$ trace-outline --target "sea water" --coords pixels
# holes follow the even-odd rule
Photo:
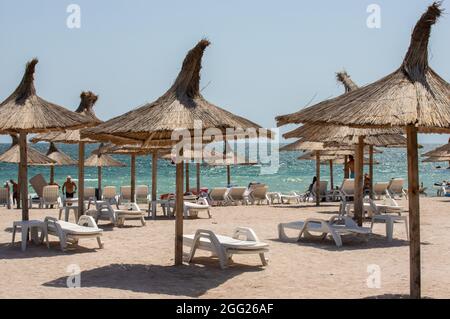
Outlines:
[[[290,192],[289,191],[305,192],[315,175],[315,162],[296,160],[303,152],[279,152],[279,170],[276,174],[262,175],[260,166],[231,166],[231,181],[233,185],[246,186],[251,182],[260,182],[268,185],[270,191]],[[405,149],[381,149],[384,153],[373,155],[380,164],[374,166],[374,181],[387,181],[392,178],[404,178],[406,188],[407,178],[407,158]],[[104,167],[102,171],[102,178],[103,186],[113,186],[130,185],[130,155],[114,155],[113,157],[127,165],[126,167]],[[447,163],[420,163],[420,182],[430,189],[434,182],[450,180],[450,169],[445,169],[450,165]],[[175,165],[166,160],[158,160],[158,194],[174,192],[175,188]],[[201,168],[201,187],[224,187],[227,183],[226,167],[212,167],[202,163]],[[136,185],[151,185],[151,158],[147,156],[138,156],[136,160]],[[78,171],[76,166],[55,166],[55,180],[60,186],[69,174],[77,182]],[[0,182],[3,183],[10,179],[17,181],[17,164],[0,163]],[[85,167],[85,186],[97,187],[97,168]],[[50,168],[43,166],[30,166],[28,172],[28,179],[37,174],[42,174],[49,181]],[[57,144],[58,149],[76,160],[78,156],[78,145]],[[334,165],[334,180],[335,186],[339,186],[343,178],[343,165]],[[190,187],[196,187],[196,164],[190,164]],[[321,165],[321,180],[330,181],[329,165]],[[39,143],[31,146],[46,154],[49,144]],[[439,145],[425,145],[418,153],[423,154]],[[99,145],[86,145],[86,158]],[[9,148],[9,144],[0,144],[0,154]],[[30,186],[30,194],[34,192]],[[368,171],[367,164],[364,171]],[[440,165],[444,169],[437,169]]]

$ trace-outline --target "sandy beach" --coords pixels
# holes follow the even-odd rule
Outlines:
[[[165,219],[149,220],[144,228],[132,220],[126,228],[114,228],[105,221],[98,223],[103,230],[104,249],[98,249],[95,239],[80,240],[80,246],[64,253],[60,251],[56,237],[50,236],[51,248],[29,244],[26,252],[22,252],[18,242],[11,248],[11,228],[13,220],[20,220],[20,211],[0,208],[0,272],[4,277],[0,290],[0,298],[357,298],[376,297],[380,298],[403,297],[409,294],[409,249],[404,226],[400,224],[395,226],[394,242],[386,242],[384,224],[376,224],[369,241],[359,238],[344,238],[344,247],[338,249],[332,241],[303,240],[298,243],[283,243],[277,239],[277,224],[312,217],[327,219],[338,211],[337,205],[326,203],[319,209],[309,204],[302,206],[242,206],[214,207],[212,211],[213,216],[210,220],[201,215],[199,220],[184,220],[185,233],[192,233],[199,228],[207,228],[224,235],[231,234],[235,226],[248,226],[253,228],[261,240],[270,244],[269,265],[261,268],[258,255],[238,255],[234,257],[234,263],[229,269],[221,270],[218,261],[209,257],[209,253],[199,252],[193,264],[173,267],[174,243],[174,220]],[[441,198],[421,198],[422,270],[423,296],[433,298],[450,298],[450,280],[448,276],[450,253],[450,200]],[[67,267],[74,264],[81,268],[81,288],[68,289],[66,283],[68,274]],[[369,265],[379,265],[381,272],[381,288],[369,288],[367,282]],[[57,217],[57,209],[30,210],[31,219],[42,219],[46,216]],[[400,205],[407,205],[406,201],[400,200]]]

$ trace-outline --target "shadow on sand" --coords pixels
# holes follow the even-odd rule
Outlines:
[[[149,265],[135,264],[113,264],[81,272],[81,286],[84,288],[96,287],[97,288],[107,288],[125,290],[141,293],[156,294],[161,294],[177,296],[200,297],[209,290],[218,287],[228,280],[244,272],[257,271],[263,270],[261,268],[235,264],[225,270],[221,270],[216,259],[204,258],[199,257],[195,259],[196,264],[177,266]],[[67,277],[62,277],[57,279],[43,284],[48,287],[63,288],[67,289]]]
[[[372,249],[409,246],[409,241],[401,239],[395,239],[391,242],[386,241],[386,237],[381,235],[371,234],[369,238],[360,236],[348,235],[342,236],[343,246],[339,248],[335,245],[334,241],[328,237],[323,240],[316,238],[301,238],[299,242],[293,236],[291,241],[284,242],[277,238],[269,240],[281,243],[298,245],[331,251],[346,251]],[[431,245],[427,242],[422,242],[421,245]]]

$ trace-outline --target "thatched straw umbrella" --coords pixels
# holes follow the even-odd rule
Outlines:
[[[423,156],[432,157],[441,157],[450,156],[450,141],[449,139],[449,143],[439,147],[424,154],[423,155]]]
[[[318,123],[350,126],[364,128],[375,128],[398,127],[406,128],[408,143],[408,168],[410,231],[410,292],[412,298],[421,298],[420,226],[418,152],[417,133],[443,133],[450,132],[450,85],[428,66],[428,45],[432,27],[440,16],[442,12],[440,3],[435,1],[422,16],[414,28],[411,39],[411,43],[403,62],[399,69],[378,81],[346,94],[320,103],[293,114],[282,116],[277,118],[279,125],[290,123]]]
[[[392,147],[406,147],[406,138],[402,135],[403,131],[399,128],[379,129],[360,129],[334,125],[321,125],[308,123],[296,129],[283,135],[286,138],[303,138],[309,141],[328,142],[335,142],[339,144],[347,144],[355,147],[355,177],[354,181],[355,185],[355,214],[361,226],[363,222],[363,164],[362,166],[364,144],[369,145],[369,157],[371,162],[373,162],[373,146]],[[346,94],[359,88],[345,71],[336,73],[337,80],[343,84]],[[370,193],[372,195],[373,183],[373,165],[369,165]],[[344,178],[349,178],[349,171],[347,168],[347,158],[345,158],[345,171]]]
[[[28,146],[27,150],[27,166],[48,166],[52,167],[56,162],[52,159],[33,148]],[[11,134],[12,142],[11,146],[4,153],[0,155],[0,162],[7,163],[20,164],[20,147],[18,138],[15,134]],[[22,170],[18,169],[18,182],[20,188],[21,178],[21,171]],[[21,208],[20,199],[17,203],[17,208]]]
[[[66,154],[58,150],[56,146],[52,141],[49,146],[49,148],[46,155],[50,158],[55,161],[55,164],[50,166],[50,184],[54,184],[54,166],[72,166],[77,165],[77,161],[76,161],[71,158]]]
[[[121,116],[112,119],[92,129],[83,130],[81,136],[124,144],[116,138],[131,138],[142,142],[144,146],[157,145],[163,143],[174,144],[172,133],[181,129],[191,132],[199,128],[197,123],[201,120],[201,129],[202,133],[207,129],[217,128],[226,136],[228,128],[254,129],[261,128],[257,124],[233,114],[206,101],[201,94],[199,86],[200,78],[201,60],[205,49],[210,43],[206,40],[201,40],[186,56],[180,73],[171,88],[162,96],[154,102],[133,110]],[[177,174],[176,191],[175,264],[179,266],[182,262],[183,230],[183,161],[178,161],[176,169]]]
[[[84,206],[83,202],[84,194],[84,171],[85,149],[85,144],[98,143],[95,140],[87,138],[81,138],[79,128],[74,130],[67,130],[64,132],[51,132],[43,134],[39,134],[32,139],[32,143],[43,141],[70,144],[78,144],[78,197],[80,210],[79,213],[80,217],[84,212]],[[75,113],[82,117],[88,125],[80,126],[83,127],[89,127],[101,123],[101,120],[98,119],[95,114],[93,108],[99,97],[92,92],[88,91],[80,93],[80,103]]]
[[[55,104],[48,102],[37,95],[34,83],[34,77],[35,67],[38,62],[36,58],[28,63],[22,80],[16,90],[4,101],[0,105],[0,134],[8,133],[19,134],[20,158],[20,163],[19,167],[21,180],[19,181],[22,197],[22,220],[29,220],[28,195],[27,154],[27,134],[52,131],[61,131],[67,129],[82,127],[86,121],[84,117]]]
[[[450,154],[449,156],[445,156],[429,157],[423,160],[422,161],[422,162],[427,163],[446,162],[448,162],[450,165]]]
[[[93,151],[89,157],[84,161],[84,167],[97,167],[98,179],[98,194],[101,199],[102,185],[102,167],[125,167],[125,164],[115,159],[111,156],[100,151],[102,147],[102,144],[98,149]]]

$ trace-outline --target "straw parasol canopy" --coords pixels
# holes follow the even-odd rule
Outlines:
[[[27,163],[27,134],[52,131],[62,131],[68,129],[74,129],[91,125],[84,117],[79,114],[70,111],[62,107],[47,101],[38,96],[34,84],[34,76],[37,59],[34,59],[27,64],[22,80],[14,92],[4,101],[0,105],[0,133],[19,133],[20,157],[19,174],[22,199],[22,220],[29,220],[28,205],[28,188]]]
[[[43,142],[49,142],[71,144],[78,144],[79,142],[90,143],[97,143],[97,141],[90,139],[86,138],[80,139],[80,129],[74,130],[66,130],[62,132],[51,132],[38,134],[31,139],[32,143]],[[99,97],[90,91],[80,93],[80,98],[81,100],[79,105],[75,112],[76,113],[83,117],[84,120],[95,125],[103,122],[97,118],[93,109],[95,104]]]
[[[435,24],[442,12],[440,2],[434,2],[419,20],[413,32],[409,49],[400,68],[394,72],[378,81],[348,93],[307,108],[295,113],[276,117],[279,126],[290,123],[324,123],[366,128],[384,128],[413,126],[417,128],[418,132],[429,133],[443,133],[450,132],[450,85],[435,72],[428,64],[428,44],[431,31],[431,26]]]
[[[51,142],[49,146],[49,148],[46,155],[50,158],[55,161],[54,165],[59,166],[66,166],[77,165],[77,161],[73,160],[71,157],[64,153],[59,150],[53,142]]]
[[[327,164],[332,160],[334,164],[345,164],[345,155],[338,154],[331,152],[326,152],[325,154],[321,154],[321,164],[323,165]],[[305,152],[304,154],[299,157],[298,156],[298,160],[313,160],[317,159],[314,152]],[[370,161],[368,157],[364,157],[364,164],[366,165],[370,165]],[[379,164],[379,162],[375,161],[374,160],[374,164]]]
[[[199,88],[200,78],[201,60],[205,49],[211,43],[207,40],[201,40],[187,55],[183,63],[181,71],[171,88],[162,96],[153,102],[114,118],[94,128],[87,129],[82,131],[82,136],[104,141],[108,141],[118,144],[123,144],[118,138],[130,138],[141,142],[149,146],[172,142],[172,132],[181,128],[194,131],[195,127],[195,121],[201,121],[202,129],[214,128],[221,130],[224,135],[228,128],[257,129],[259,125],[242,117],[233,114],[209,102],[202,96]]]
[[[32,147],[28,147],[27,158],[27,165],[32,166],[46,166],[53,165],[57,162],[51,158],[41,153]],[[20,162],[20,150],[19,143],[18,139],[16,135],[11,134],[12,142],[11,146],[4,153],[0,155],[0,162],[8,163],[12,163],[19,164]]]
[[[384,128],[399,127],[406,128],[408,156],[408,191],[410,226],[410,292],[412,298],[420,298],[421,277],[420,244],[420,217],[417,133],[443,133],[450,132],[450,85],[435,72],[428,64],[428,45],[432,27],[442,15],[441,2],[434,2],[421,17],[414,28],[411,38],[410,46],[400,67],[392,73],[377,81],[361,88],[294,113],[277,117],[278,125],[282,125],[290,123],[319,123],[350,126],[360,128]]]
[[[188,53],[184,61],[180,72],[174,83],[167,92],[155,101],[117,117],[95,127],[81,131],[81,136],[120,144],[124,144],[116,138],[130,138],[141,142],[144,147],[151,146],[159,146],[163,143],[174,144],[172,133],[181,129],[192,133],[199,128],[197,124],[201,123],[200,129],[202,133],[207,129],[214,129],[218,130],[227,137],[230,129],[234,130],[238,129],[255,131],[262,128],[259,125],[242,117],[233,114],[207,101],[200,92],[200,78],[201,62],[204,51],[211,43],[207,40],[203,39],[192,49]],[[183,162],[179,160],[177,164],[176,199],[175,265],[182,265],[183,225]],[[246,138],[246,134],[232,134],[234,138]],[[268,136],[270,132],[266,132]]]
[[[449,156],[445,156],[429,157],[421,161],[425,163],[428,162],[434,163],[437,162],[449,162],[450,164],[450,154]]]
[[[450,140],[449,143],[439,147],[435,149],[424,154],[423,155],[423,156],[432,157],[441,157],[450,156]]]
[[[55,161],[55,164],[50,166],[50,184],[54,184],[54,166],[66,166],[77,165],[77,161],[76,161],[71,158],[66,154],[58,150],[56,146],[52,141],[49,146],[49,148],[46,155]]]

